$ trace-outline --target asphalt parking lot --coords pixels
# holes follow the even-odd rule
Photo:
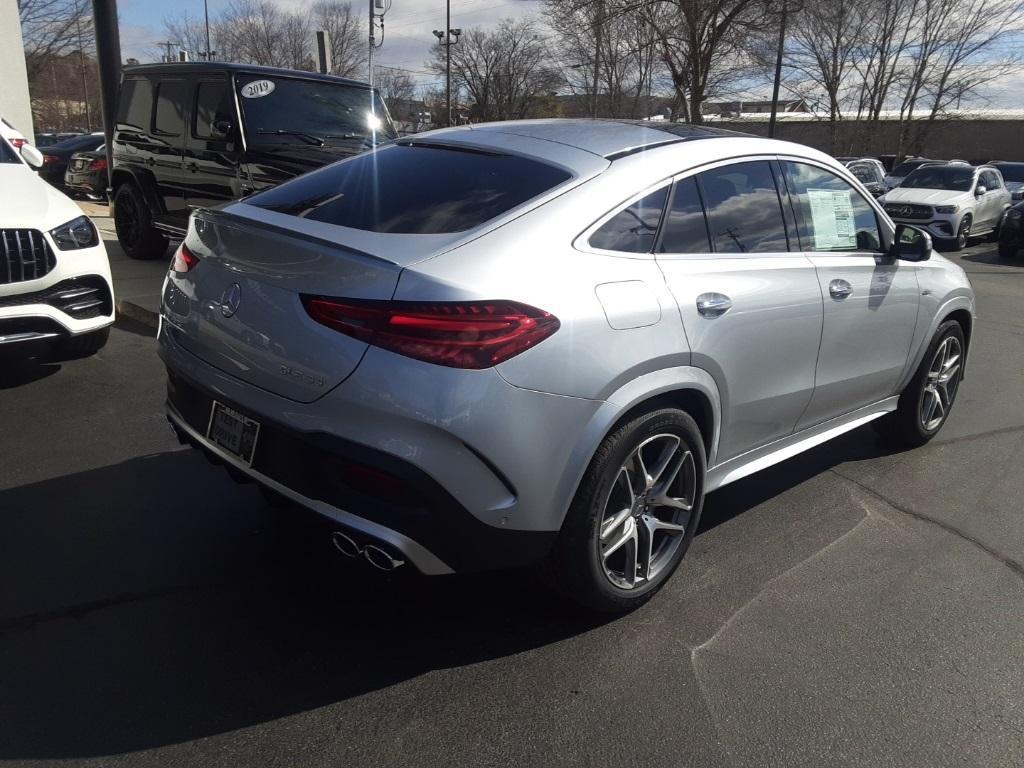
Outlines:
[[[175,441],[162,417],[163,374],[148,327],[122,322],[96,358],[58,363],[0,363],[0,760],[14,765],[175,766],[455,766],[1020,765],[1024,750],[1024,260],[1000,263],[990,245],[979,244],[954,257],[971,273],[980,309],[967,374],[950,419],[935,442],[914,452],[888,453],[868,427],[709,496],[700,533],[678,573],[657,598],[633,615],[604,622],[572,610],[523,573],[422,580],[339,561],[319,525],[296,512],[270,509],[252,486],[240,486]]]

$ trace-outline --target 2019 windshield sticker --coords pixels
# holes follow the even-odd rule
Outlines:
[[[243,98],[252,99],[264,97],[272,93],[275,89],[275,83],[270,80],[263,79],[250,82],[241,87],[241,94]]]

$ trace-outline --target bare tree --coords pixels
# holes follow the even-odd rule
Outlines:
[[[767,4],[762,0],[652,0],[639,9],[658,37],[661,56],[669,71],[674,88],[684,109],[684,118],[693,123],[703,123],[702,104],[711,96],[722,94],[753,73],[753,64],[748,54],[746,42],[748,36],[757,32],[759,23],[765,18]]]
[[[818,0],[808,4],[796,14],[787,47],[784,63],[798,78],[798,89],[803,97],[820,92],[829,110],[831,152],[836,152],[839,143],[838,123],[842,118],[851,76],[865,55],[863,31],[872,20],[874,8],[863,0]]]
[[[175,43],[182,49],[188,52],[192,59],[200,58],[200,53],[206,50],[205,24],[203,20],[193,16],[186,10],[180,16],[165,18],[163,22],[164,32],[167,40]],[[215,35],[218,29],[214,22],[211,26],[211,32]],[[160,56],[165,55],[165,49],[160,48]]]
[[[312,5],[312,16],[317,30],[324,30],[328,33],[331,45],[332,73],[343,77],[361,76],[366,65],[367,55],[365,16],[355,13],[351,3],[337,0],[320,0]]]
[[[650,89],[655,68],[661,63],[656,53],[658,41],[653,28],[629,4],[634,0],[601,0],[597,2],[581,3],[577,0],[545,0],[544,17],[556,36],[558,46],[553,46],[553,55],[562,69],[567,86],[572,93],[582,97],[589,116],[638,117],[650,111],[645,95]]]
[[[408,73],[402,70],[388,67],[379,67],[375,73],[374,84],[384,100],[392,117],[397,120],[405,121],[410,119],[409,113],[409,105],[415,98],[417,87],[415,82]]]
[[[91,4],[86,0],[19,0],[18,5],[28,75],[30,80],[37,76],[52,57],[64,55],[73,50],[93,48],[95,40],[92,21]]]
[[[536,21],[530,18],[517,20],[509,18],[501,21],[491,30],[476,28],[465,30],[458,43],[451,48],[453,91],[462,92],[471,99],[474,118],[483,121],[513,119],[521,119],[537,112],[540,100],[551,93],[563,80],[550,65],[545,44]],[[434,73],[445,73],[445,52],[443,46],[435,45],[427,65]]]

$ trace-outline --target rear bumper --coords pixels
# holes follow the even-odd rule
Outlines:
[[[219,394],[215,394],[168,368],[167,416],[184,440],[259,483],[330,520],[354,538],[385,544],[403,554],[420,572],[429,575],[520,567],[540,561],[549,550],[558,532],[513,530],[490,526],[476,518],[432,478],[412,463],[325,432],[302,432],[275,422]],[[210,410],[215,399],[260,421],[260,433],[251,467],[207,438]],[[403,498],[396,502],[368,496],[345,481],[352,468],[370,468],[402,481]]]
[[[64,187],[68,189],[102,197],[105,193],[107,182],[105,170],[101,173],[75,173],[68,171],[64,177]]]

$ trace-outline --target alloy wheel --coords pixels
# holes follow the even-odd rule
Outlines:
[[[942,342],[936,351],[932,361],[924,384],[919,415],[922,428],[927,432],[932,432],[940,426],[951,408],[960,380],[962,348],[959,340],[954,336],[948,336]]]
[[[604,574],[612,584],[621,589],[633,589],[652,581],[670,564],[684,539],[693,510],[697,486],[696,467],[692,453],[677,435],[665,433],[648,438],[632,451],[619,469],[605,502],[597,543]]]
[[[129,195],[123,195],[117,202],[117,206],[115,212],[117,226],[119,237],[132,245],[136,244],[138,240],[138,227],[137,216],[138,212],[134,201]]]

